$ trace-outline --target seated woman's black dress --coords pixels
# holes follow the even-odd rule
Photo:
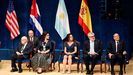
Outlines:
[[[77,46],[75,41],[70,47],[67,42],[64,42],[64,47],[66,47],[66,51],[71,53],[74,52],[74,47],[78,47]],[[74,58],[75,54],[64,54],[67,55],[72,55]]]
[[[50,51],[49,52],[49,53],[44,54],[38,53],[35,54],[31,60],[31,63],[33,70],[37,70],[37,68],[43,68],[43,70],[47,70],[49,67],[52,61],[53,57],[51,53],[50,52]],[[51,43],[49,40],[48,43],[40,42],[40,46],[39,44],[38,48],[41,52],[42,51],[48,51],[46,50],[51,50]]]

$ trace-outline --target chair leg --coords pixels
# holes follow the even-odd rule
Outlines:
[[[110,66],[110,64],[108,64],[108,71],[110,72],[111,71]]]
[[[81,73],[83,73],[83,64],[81,62]]]
[[[124,64],[124,72],[126,75],[126,64]]]
[[[100,71],[102,74],[102,62],[100,65]]]
[[[28,69],[30,73],[31,69],[30,62],[26,62],[26,66]]]
[[[77,64],[77,72],[79,72],[79,61]]]
[[[60,63],[58,61],[58,72],[60,72]]]
[[[29,66],[29,68],[29,73],[31,70]]]
[[[104,66],[105,70],[105,74],[107,72],[107,68],[106,63],[104,64],[105,68]]]
[[[48,69],[50,69],[48,70],[52,72],[52,63],[51,63]]]
[[[55,63],[53,63],[53,68],[55,71]]]

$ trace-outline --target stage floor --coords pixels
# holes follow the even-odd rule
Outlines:
[[[23,66],[24,69],[22,73],[21,74],[17,72],[11,73],[10,70],[11,69],[10,64],[10,60],[2,60],[0,63],[0,75],[29,75],[27,74],[32,75],[39,75],[35,72],[31,71],[29,73],[29,70],[25,67],[25,63]],[[67,74],[66,72],[66,74],[62,74],[62,70],[61,72],[56,71],[58,70],[57,63],[56,64],[56,69],[54,71],[50,72],[43,73],[40,75],[86,75],[85,72],[86,74],[85,69],[85,65],[84,68],[84,72],[82,73],[78,72],[80,73],[77,73],[76,68],[76,64],[72,65],[72,73],[71,74]],[[133,75],[133,60],[132,58],[126,68],[126,71],[127,73],[123,75]],[[95,69],[94,70],[94,75],[110,75],[110,72],[104,73],[105,72],[101,73],[100,72],[99,65],[96,65]],[[118,75],[119,71],[119,66],[115,66],[116,75]],[[62,69],[62,64],[61,67]],[[103,69],[104,71],[104,66]]]

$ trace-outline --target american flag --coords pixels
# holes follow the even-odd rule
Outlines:
[[[12,40],[20,34],[19,27],[17,19],[16,13],[14,9],[13,0],[9,0],[9,3],[6,16],[6,24],[5,24],[7,28],[10,32],[10,35]]]

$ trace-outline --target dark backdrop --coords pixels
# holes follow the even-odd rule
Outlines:
[[[114,33],[117,32],[120,34],[121,38],[121,39],[125,40],[127,47],[128,52],[128,56],[131,57],[131,53],[133,48],[132,45],[133,39],[133,32],[132,27],[133,29],[132,22],[133,17],[132,13],[133,13],[131,8],[132,8],[131,4],[132,4],[131,0],[123,0],[122,5],[122,9],[125,10],[121,13],[123,13],[121,20],[105,20],[101,19],[100,6],[100,0],[87,0],[88,2],[92,18],[93,28],[97,38],[101,40],[102,40],[104,49],[105,48],[107,48],[107,42],[111,40]],[[8,1],[10,0],[0,0],[0,36],[1,48],[6,48],[11,49],[16,47],[19,41],[21,36],[26,35],[27,35],[27,32],[31,27],[29,23],[29,17],[31,5],[32,0],[14,0],[15,9],[17,14],[19,24],[20,28],[21,35],[14,40],[10,40],[10,36],[9,32],[5,26],[5,20],[6,12],[8,5]],[[55,40],[57,44],[57,48],[61,48],[62,46],[62,41],[55,29],[54,27],[55,25],[55,18],[59,0],[37,0],[38,5],[39,7],[42,20],[42,26],[44,30],[44,31],[48,31],[50,33],[51,39]],[[76,39],[77,40],[81,42],[81,49],[83,46],[83,41],[87,39],[83,32],[81,27],[78,24],[78,17],[81,1],[82,0],[65,0],[66,7],[68,12],[69,19],[71,32]]]

